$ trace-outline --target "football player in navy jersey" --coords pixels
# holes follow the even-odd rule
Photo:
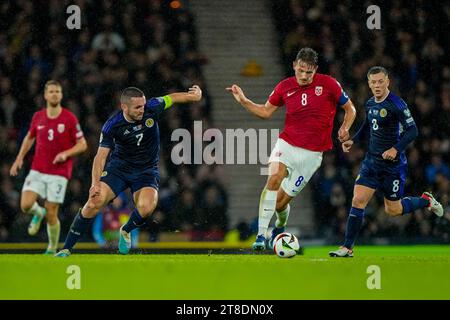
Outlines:
[[[367,101],[365,109],[366,113],[365,121],[353,138],[342,143],[343,151],[348,153],[353,143],[359,142],[365,131],[369,131],[369,147],[361,166],[359,174],[355,181],[354,194],[347,222],[344,245],[328,254],[333,257],[352,257],[354,243],[362,225],[365,208],[378,188],[384,195],[385,212],[391,216],[398,216],[411,213],[420,208],[427,208],[439,217],[443,216],[443,207],[433,196],[430,192],[424,192],[421,197],[403,197],[403,193],[407,174],[407,161],[404,149],[418,136],[418,130],[406,103],[399,97],[388,90],[389,79],[387,70],[379,65],[369,69],[367,76],[369,86],[374,96]]]
[[[121,110],[112,115],[105,123],[102,129],[98,151],[93,161],[92,174],[92,182],[87,203],[80,209],[73,222],[66,239],[64,247],[56,256],[61,257],[69,256],[73,247],[99,211],[125,189],[130,188],[133,196],[135,208],[131,214],[128,222],[120,228],[119,249],[120,254],[127,254],[131,247],[130,231],[145,224],[146,219],[154,210],[157,204],[158,196],[159,173],[158,168],[160,141],[158,123],[161,112],[176,103],[187,103],[199,101],[202,96],[202,90],[195,85],[187,92],[173,93],[162,97],[152,98],[147,101],[144,94],[140,89],[133,87],[126,88],[121,95]]]

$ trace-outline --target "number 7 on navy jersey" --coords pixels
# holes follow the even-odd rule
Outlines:
[[[135,137],[137,138],[137,146],[140,146],[140,143],[143,137],[143,133],[139,133],[141,134],[137,134]]]

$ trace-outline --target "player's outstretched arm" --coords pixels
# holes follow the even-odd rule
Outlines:
[[[356,110],[351,100],[350,99],[341,107],[344,109],[345,113],[344,119],[342,124],[338,132],[338,138],[341,143],[350,139],[349,131],[355,119],[356,115]]]
[[[202,97],[202,92],[199,86],[198,85],[194,85],[190,88],[189,88],[188,92],[183,92],[173,93],[168,95],[171,99],[173,104],[174,103],[188,103],[200,101]]]
[[[10,175],[13,176],[17,176],[19,171],[23,165],[23,161],[26,155],[29,151],[33,145],[35,141],[35,138],[31,138],[29,133],[28,132],[23,141],[19,152],[13,164],[10,169]]]
[[[82,138],[78,139],[75,145],[71,148],[62,152],[58,153],[55,157],[53,161],[53,164],[65,162],[68,158],[73,157],[87,150],[87,143],[85,139],[86,138]]]
[[[264,104],[257,104],[252,101],[245,96],[242,89],[234,83],[231,87],[227,87],[226,90],[232,93],[235,100],[239,103],[248,111],[262,119],[267,119],[271,117],[274,112],[279,108],[273,105],[268,101]]]

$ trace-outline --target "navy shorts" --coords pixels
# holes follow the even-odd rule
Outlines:
[[[126,169],[117,165],[111,164],[113,165],[107,165],[105,169],[102,174],[100,181],[106,183],[112,190],[116,196],[126,189],[130,188],[133,195],[137,191],[145,187],[151,187],[157,190],[159,189],[159,184],[160,180],[158,168],[148,168],[141,170],[134,170]]]
[[[356,185],[361,185],[369,187],[369,188],[381,190],[387,200],[394,201],[400,200],[403,196],[404,188],[406,182],[407,170],[407,163],[396,164],[388,163],[387,161],[377,160],[370,157],[367,157],[363,160],[359,174],[355,182]]]

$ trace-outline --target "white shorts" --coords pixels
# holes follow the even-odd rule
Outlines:
[[[63,203],[65,196],[66,189],[68,181],[69,180],[64,177],[57,175],[44,174],[34,170],[30,170],[30,171],[26,178],[23,186],[22,191],[32,191],[38,194],[41,198],[46,199],[50,202],[59,204]]]
[[[287,166],[288,176],[283,179],[281,186],[282,188],[289,196],[294,197],[304,188],[316,170],[320,167],[322,160],[322,152],[317,152],[293,146],[282,139],[279,138],[277,141],[269,159],[269,162],[280,162]]]

